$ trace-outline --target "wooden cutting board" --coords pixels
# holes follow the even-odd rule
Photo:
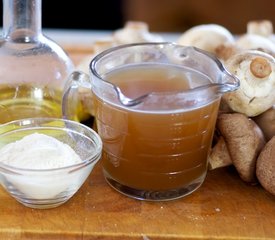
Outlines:
[[[267,193],[259,186],[250,186],[241,181],[234,169],[230,167],[209,172],[205,182],[196,192],[182,199],[166,202],[147,202],[131,199],[117,192],[107,185],[103,177],[99,162],[89,178],[73,198],[63,205],[54,209],[44,210],[31,209],[23,206],[8,195],[0,187],[0,239],[67,239],[141,239],[145,240],[172,239],[222,239],[226,240],[245,239],[253,240],[260,239],[275,239],[275,198]]]
[[[69,240],[74,239],[98,239],[102,240],[121,239],[159,240],[165,239],[180,240],[208,239],[231,240],[240,239],[244,240],[275,239],[275,197],[269,194],[259,185],[249,186],[241,180],[233,167],[228,167],[209,172],[203,185],[194,193],[184,198],[166,202],[148,202],[131,199],[115,191],[105,182],[99,162],[87,180],[75,196],[62,206],[47,210],[38,210],[25,207],[11,197],[0,187],[0,239],[6,240],[13,239],[39,239],[43,240],[48,239]],[[79,62],[86,54],[73,52],[71,55],[75,62]]]

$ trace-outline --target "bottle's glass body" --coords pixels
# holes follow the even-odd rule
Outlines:
[[[61,108],[62,94],[65,83],[68,76],[73,70],[73,63],[61,47],[42,33],[41,26],[41,0],[3,0],[3,37],[0,41],[0,124],[13,120],[32,117],[62,117]]]

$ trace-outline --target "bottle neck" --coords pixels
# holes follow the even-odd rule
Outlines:
[[[3,35],[6,39],[18,42],[31,42],[36,41],[41,33],[41,0],[3,0]]]

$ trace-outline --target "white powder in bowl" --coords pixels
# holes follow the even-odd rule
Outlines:
[[[50,136],[43,134],[35,133],[26,136],[20,140],[14,142],[6,145],[0,149],[0,161],[8,165],[15,167],[29,169],[50,169],[64,167],[70,165],[76,164],[81,162],[80,158],[70,146]]]
[[[61,199],[72,196],[79,188],[87,178],[95,164],[95,162],[84,167],[75,169],[75,171],[71,171],[72,169],[49,170],[56,168],[63,167],[74,164],[80,163],[82,160],[70,146],[52,137],[42,134],[35,133],[26,136],[22,139],[6,145],[0,149],[0,162],[15,167],[27,169],[21,173],[23,174],[15,174],[8,171],[3,173],[2,182],[3,186],[13,187],[13,192],[17,192],[16,194],[20,198],[41,200],[45,202],[55,199]],[[28,171],[28,169],[35,169],[39,171]],[[1,175],[0,177],[0,184],[1,182]]]

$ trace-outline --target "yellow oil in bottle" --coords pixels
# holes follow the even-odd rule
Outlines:
[[[0,124],[2,124],[10,121],[24,118],[37,117],[51,117],[60,118],[62,115],[62,110],[61,103],[62,95],[61,91],[50,89],[46,87],[41,88],[37,87],[27,86],[22,85],[22,86],[11,87],[7,86],[0,86]]]

